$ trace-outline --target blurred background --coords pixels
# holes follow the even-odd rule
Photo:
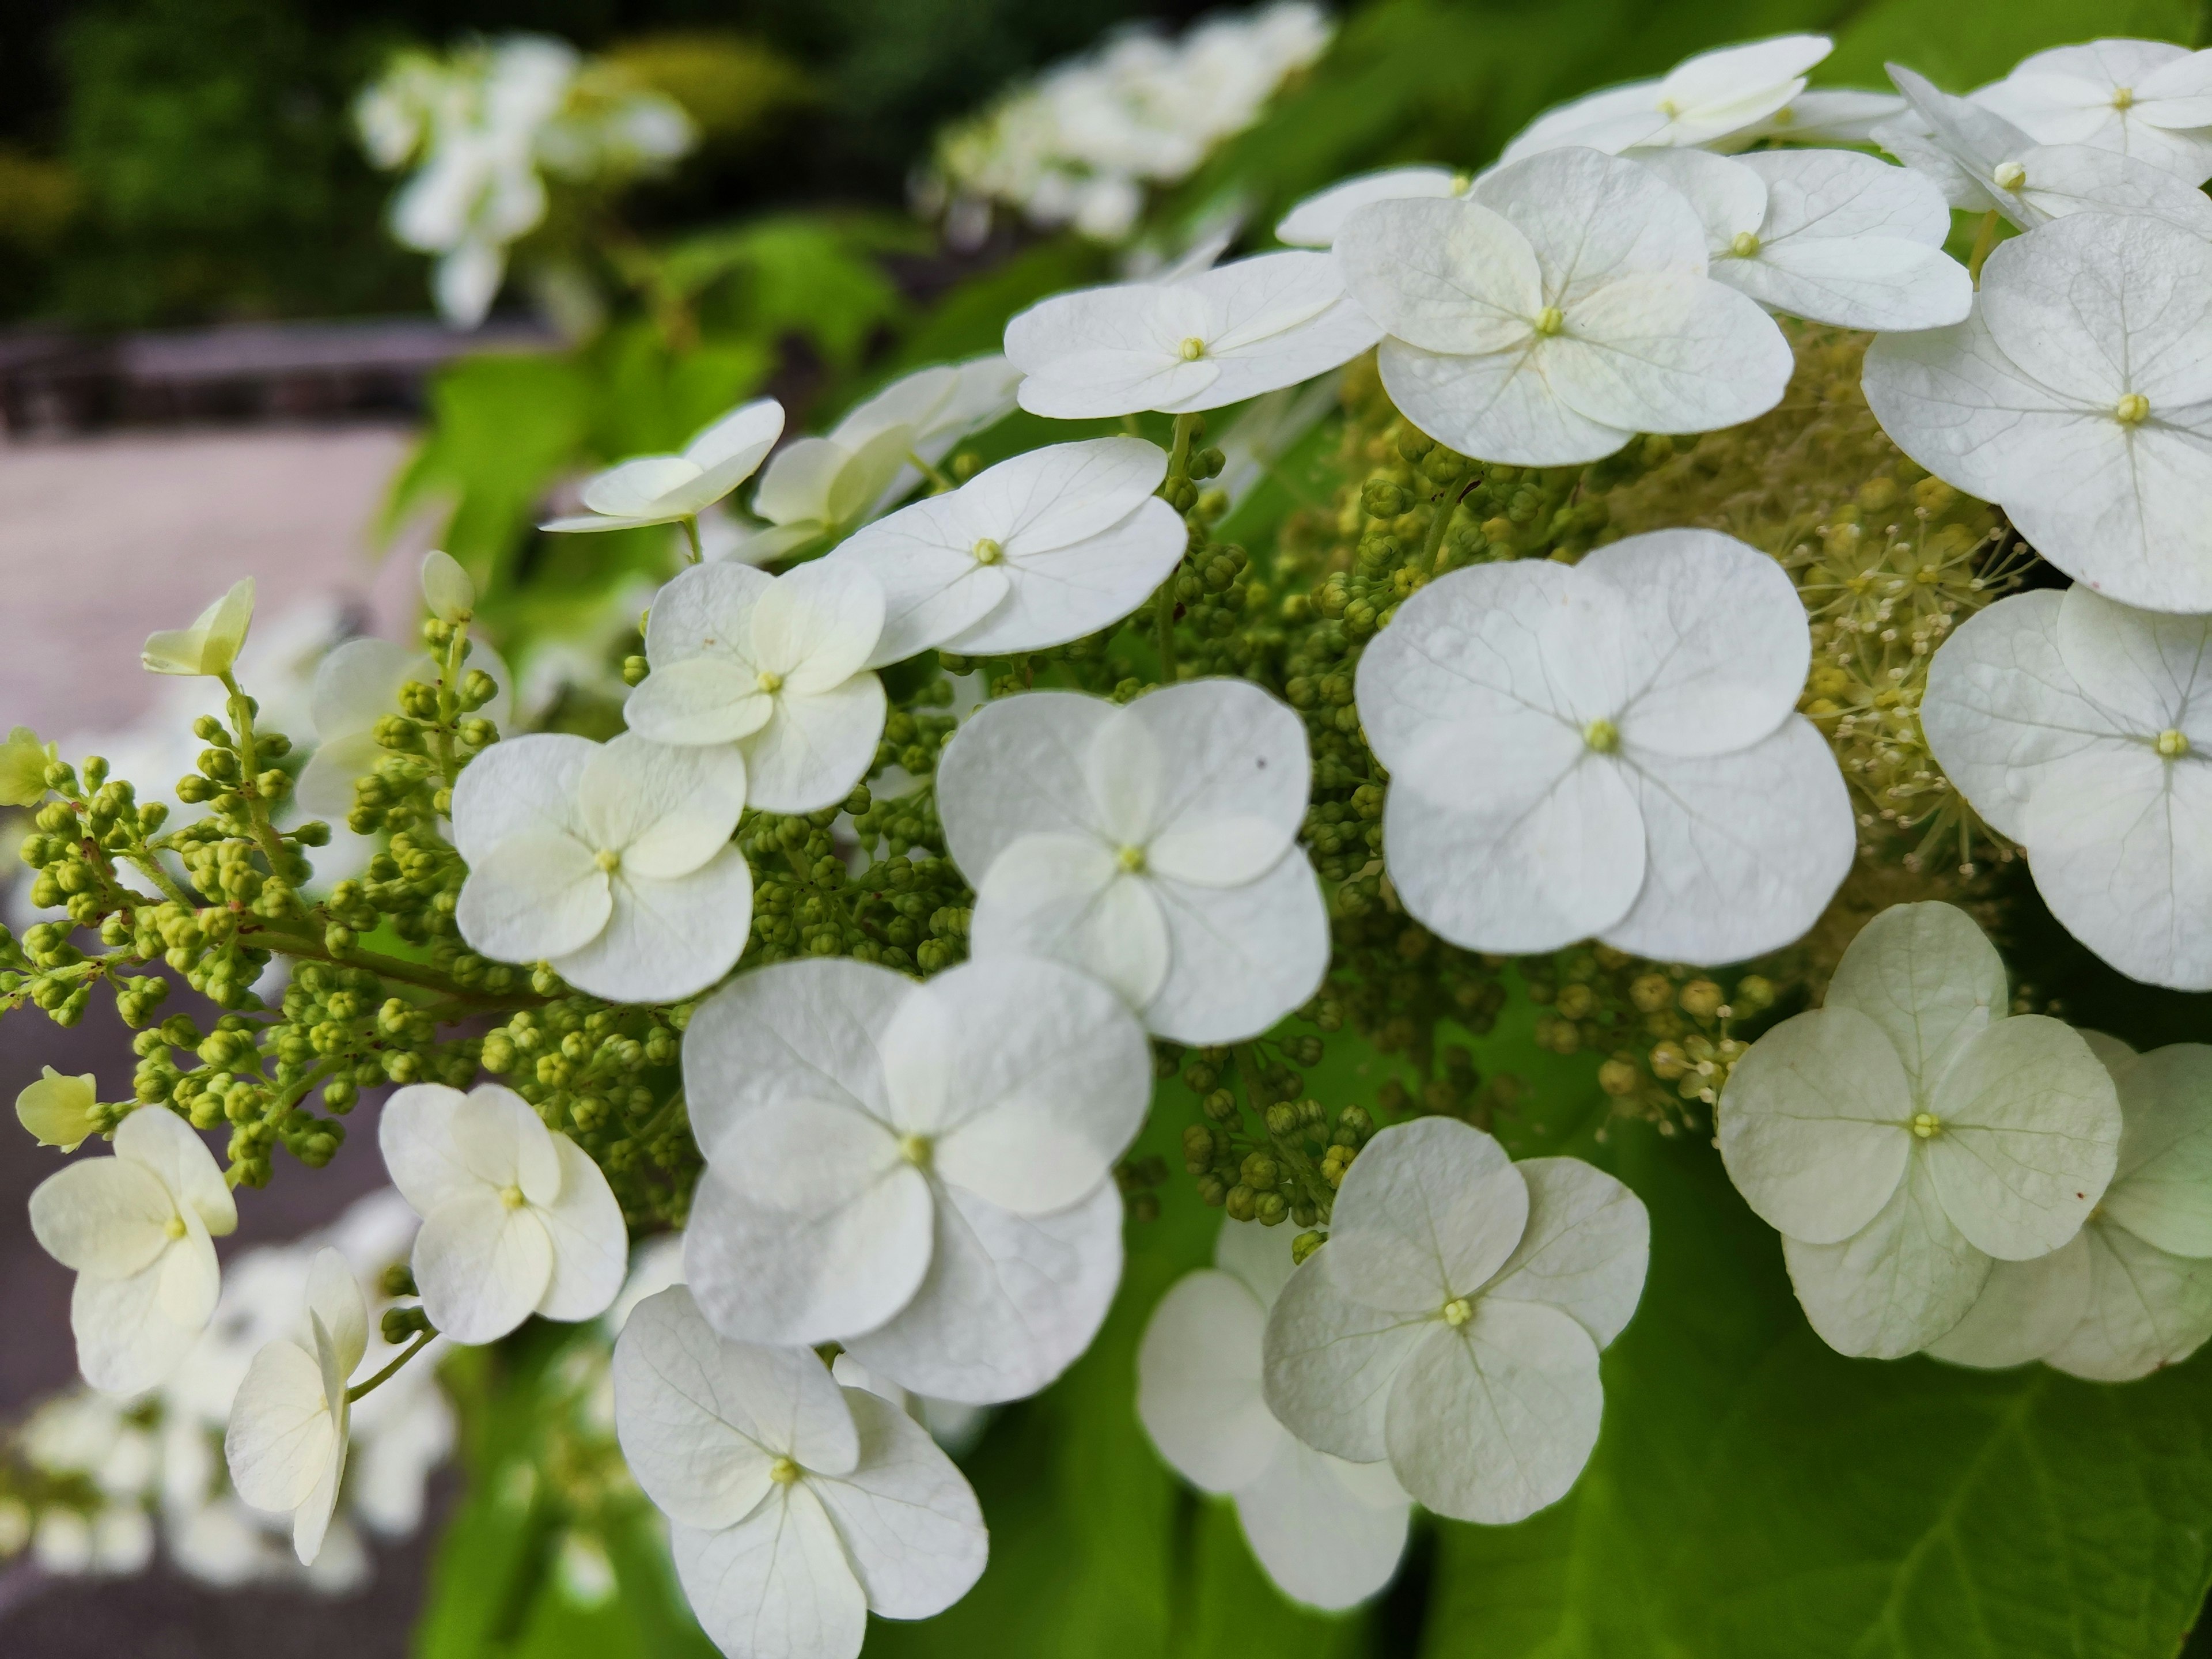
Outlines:
[[[1700,46],[1803,27],[1837,34],[1820,84],[1878,87],[1893,56],[1962,91],[2040,46],[2109,33],[2195,40],[2201,19],[2187,0],[2049,0],[1933,9],[1920,0],[1383,0],[1231,7],[1082,0],[0,0],[0,729],[20,723],[159,794],[192,764],[196,686],[137,672],[143,636],[184,623],[242,573],[258,578],[260,609],[242,675],[276,725],[303,738],[312,667],[333,642],[362,631],[410,636],[419,553],[442,545],[470,568],[528,722],[599,734],[614,729],[639,607],[675,557],[665,532],[544,538],[532,526],[598,465],[667,448],[744,397],[776,394],[805,432],[905,369],[995,349],[1006,317],[1048,291],[1155,268],[1212,242],[1260,246],[1280,209],[1337,176],[1400,160],[1479,166],[1537,110],[1583,89],[1662,70]],[[380,1486],[355,1503],[349,1552],[311,1581],[252,1518],[204,1502],[211,1412],[181,1396],[116,1408],[74,1392],[66,1273],[30,1240],[22,1202],[54,1155],[0,1133],[0,1655],[171,1657],[707,1654],[669,1595],[633,1500],[605,1474],[604,1337],[550,1340],[447,1366],[446,1388],[376,1431]],[[1010,1551],[1034,1528],[1033,1590],[981,1594],[945,1652],[1149,1654],[1172,1625],[1177,1653],[1411,1651],[1431,1586],[1425,1556],[1364,1622],[1300,1620],[1235,1562],[1191,1589],[1185,1568],[1132,1565],[1126,1540],[1201,1564],[1243,1547],[1158,1471],[1127,1419],[1127,1310],[1066,1385],[1009,1415],[970,1466]],[[232,1363],[258,1315],[247,1258],[278,1274],[354,1199],[337,1237],[368,1279],[394,1255],[368,1109],[327,1171],[283,1164],[226,1247]],[[52,1067],[127,1091],[131,1035],[100,1006],[68,1031],[27,1012],[0,1024],[0,1101]],[[1055,1439],[1094,1388],[1113,1401],[1119,1441]],[[1272,465],[1304,428],[1252,449]],[[9,921],[35,919],[18,883]]]

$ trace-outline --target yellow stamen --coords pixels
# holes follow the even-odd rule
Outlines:
[[[1553,337],[1560,333],[1564,325],[1563,313],[1558,307],[1547,306],[1534,319],[1534,325],[1536,334],[1545,337]]]
[[[974,559],[980,565],[990,565],[1000,562],[1004,550],[1001,544],[994,538],[984,538],[975,541],[971,550]]]
[[[2169,759],[2179,758],[2191,751],[2191,743],[2187,734],[2176,728],[2169,728],[2159,734],[2155,740],[2156,751],[2163,757]]]
[[[601,871],[611,875],[619,868],[621,862],[621,854],[617,850],[611,849],[600,849],[594,856],[594,863]]]
[[[899,1151],[905,1160],[919,1168],[929,1168],[933,1154],[933,1140],[930,1136],[911,1133],[901,1137],[898,1143]]]
[[[1143,848],[1132,845],[1121,847],[1117,853],[1116,861],[1122,871],[1133,874],[1142,872],[1146,867],[1146,858]]]
[[[2112,106],[2116,110],[2124,112],[2130,108],[2136,101],[2136,96],[2131,88],[2122,87],[2115,89],[2111,102]]]
[[[1739,232],[1732,238],[1728,252],[1734,257],[1743,258],[1753,258],[1760,250],[1761,243],[1757,235],[1749,232]]]
[[[759,691],[771,696],[776,693],[784,683],[782,676],[771,671],[763,671],[757,675],[757,683]]]
[[[1942,1127],[1940,1120],[1932,1113],[1923,1111],[1915,1114],[1910,1122],[1910,1128],[1914,1136],[1922,1139],[1931,1139],[1940,1132]]]
[[[1196,337],[1187,337],[1180,343],[1180,356],[1184,362],[1195,362],[1206,354],[1205,341]]]
[[[1447,1324],[1455,1328],[1465,1325],[1472,1316],[1472,1304],[1468,1297],[1457,1297],[1445,1304],[1442,1310],[1442,1316]]]
[[[1454,197],[1464,196],[1471,187],[1473,179],[1471,174],[1465,173],[1456,173],[1452,175],[1449,185],[1449,194]]]
[[[526,1203],[526,1197],[519,1186],[510,1185],[501,1189],[500,1197],[504,1206],[509,1209],[518,1209]]]
[[[2002,190],[2014,192],[2024,186],[2027,175],[2024,166],[2015,161],[2005,161],[1998,165],[1992,172],[1993,181]]]
[[[771,1480],[777,1484],[787,1486],[798,1481],[801,1474],[800,1467],[789,1456],[779,1456],[772,1463],[769,1473]]]
[[[2142,393],[2131,392],[2123,397],[2115,406],[2113,412],[2114,418],[2124,425],[2135,426],[2146,419],[2149,412],[2148,399]]]
[[[179,1239],[185,1237],[188,1231],[187,1225],[180,1215],[173,1215],[166,1224],[165,1231],[167,1237],[172,1240]]]
[[[1600,719],[1591,722],[1584,728],[1585,746],[1596,752],[1609,754],[1618,750],[1620,738],[1617,726],[1608,720]]]

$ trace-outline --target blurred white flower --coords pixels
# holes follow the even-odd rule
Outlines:
[[[608,1309],[620,1288],[628,1266],[628,1240],[620,1207],[599,1166],[565,1134],[548,1128],[521,1097],[497,1085],[482,1085],[468,1094],[439,1085],[416,1085],[397,1091],[385,1104],[379,1121],[379,1144],[392,1181],[422,1219],[411,1260],[424,1311],[440,1332],[458,1342],[479,1345],[504,1336],[532,1314],[560,1322],[592,1319]]]
[[[694,436],[681,454],[634,457],[589,480],[581,489],[586,514],[555,519],[539,528],[559,532],[607,532],[694,520],[752,476],[781,434],[786,413],[775,398],[760,398],[723,415]]]
[[[1079,693],[1043,690],[992,702],[967,722],[942,752],[937,774],[938,805],[951,854],[977,891],[970,934],[976,957],[1048,956],[1109,984],[1156,1033],[1187,1042],[1229,1042],[1262,1032],[1313,994],[1328,968],[1329,929],[1318,879],[1296,838],[1306,809],[1310,769],[1304,724],[1287,705],[1247,681],[1208,678],[1158,689],[1122,707]]]
[[[1807,34],[1785,36],[1710,51],[1686,59],[1662,79],[1633,83],[1584,96],[1541,114],[1504,147],[1500,161],[1507,164],[1543,151],[1580,146],[1614,155],[1632,147],[1699,145],[1721,140],[1771,117],[1805,93],[1804,74],[1833,49],[1827,37]]]
[[[283,1339],[265,1346],[252,1361],[233,1404],[224,1448],[232,1480],[241,1499],[258,1509],[292,1513],[295,1550],[303,1565],[315,1561],[332,1517],[346,1464],[349,1411],[348,1384],[368,1348],[367,1305],[352,1271],[335,1249],[318,1252],[310,1267],[306,1300],[312,1347]]]
[[[1357,707],[1369,742],[1393,778],[1384,814],[1384,856],[1397,890],[1411,914],[1463,948],[1503,953],[1553,950],[1588,937],[1658,960],[1714,963],[1743,959],[1791,943],[1814,923],[1850,866],[1857,841],[1848,792],[1828,744],[1796,708],[1810,653],[1806,615],[1791,580],[1768,556],[1717,532],[1674,529],[1630,537],[1591,552],[1572,567],[1538,560],[1485,564],[1451,573],[1416,592],[1363,655],[1356,678]]]
[[[41,1183],[30,1196],[30,1224],[41,1247],[78,1274],[70,1307],[81,1370],[93,1386],[118,1394],[132,1394],[161,1382],[182,1362],[216,1310],[221,1276],[211,1238],[235,1229],[236,1210],[220,1165],[185,1121],[161,1106],[145,1106],[131,1112],[113,1133],[113,1157],[74,1161]]]
[[[707,1161],[685,1234],[685,1279],[715,1328],[738,1340],[800,1345],[837,1340],[870,1370],[921,1394],[973,1404],[1022,1397],[1044,1386],[1090,1344],[1120,1277],[1121,1205],[1111,1167],[1140,1124],[1151,1089],[1151,1060],[1141,1029],[1103,985],[1052,962],[1006,959],[970,962],[918,984],[890,969],[843,959],[784,963],[744,975],[699,1008],[682,1053],[690,1118]]]
[[[1194,1485],[1233,1498],[1242,1527],[1255,1556],[1279,1587],[1294,1599],[1332,1611],[1353,1606],[1378,1592],[1395,1573],[1406,1542],[1410,1503],[1384,1463],[1355,1464],[1307,1447],[1279,1423],[1263,1400],[1263,1340],[1267,1316],[1292,1269],[1288,1230],[1225,1220],[1216,1237],[1214,1267],[1187,1273],[1168,1291],[1151,1316],[1138,1355],[1138,1414],[1164,1458]]]
[[[1359,1152],[1337,1193],[1328,1242],[1290,1276],[1268,1317],[1264,1340],[1264,1399],[1271,1412],[1307,1445],[1357,1463],[1387,1462],[1399,1485],[1432,1511],[1456,1519],[1502,1525],[1520,1520],[1564,1497],[1581,1472],[1596,1440],[1603,1400],[1598,1356],[1627,1323],[1639,1301],[1648,1261],[1650,1223],[1643,1202],[1620,1182],[1577,1158],[1545,1158],[1514,1164],[1493,1138],[1457,1120],[1431,1116],[1384,1128]]]
[[[1438,167],[1410,167],[1380,170],[1344,180],[1300,201],[1276,226],[1275,234],[1279,240],[1294,246],[1324,248],[1332,246],[1348,218],[1359,209],[1377,202],[1409,199],[1465,197],[1473,184],[1472,175]]]
[[[315,673],[309,704],[315,746],[295,785],[294,798],[302,811],[333,819],[340,828],[354,808],[356,779],[373,774],[387,752],[374,738],[378,721],[399,714],[398,694],[410,682],[434,686],[439,678],[439,664],[428,652],[366,635],[345,641],[324,657]],[[472,640],[466,667],[483,669],[498,687],[493,700],[475,713],[503,727],[512,713],[511,676],[498,654]]]
[[[482,753],[462,774],[453,800],[453,842],[469,867],[455,915],[464,939],[482,955],[513,963],[546,962],[578,988],[617,1001],[656,1001],[692,994],[714,983],[732,968],[748,940],[751,908],[751,870],[731,839],[746,801],[746,764],[734,747],[674,748],[627,733],[600,745],[574,735],[546,733],[510,738]]]

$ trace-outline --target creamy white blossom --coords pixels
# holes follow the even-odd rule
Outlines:
[[[1632,83],[1587,95],[1543,113],[1506,145],[1501,158],[1506,164],[1543,151],[1577,146],[1613,154],[1634,147],[1701,145],[1723,139],[1772,117],[1805,93],[1805,73],[1829,55],[1832,43],[1824,35],[1784,36],[1711,51],[1686,59],[1662,79]]]
[[[1855,152],[1835,149],[1777,149],[1731,159],[1687,149],[1644,150],[1633,157],[1677,188],[1696,210],[1706,233],[1710,276],[1747,294],[1768,309],[1844,327],[1879,331],[1921,329],[1960,322],[1972,309],[1974,286],[1966,270],[1942,249],[1950,228],[1950,210],[1936,185],[1915,172]]]
[[[1035,414],[1070,420],[1154,410],[1178,414],[1218,408],[1300,382],[1338,367],[1375,343],[1380,331],[1346,290],[1343,268],[1328,254],[1297,251],[1256,255],[1172,282],[1141,282],[1078,290],[1046,299],[1012,319],[1005,332],[1006,354],[1026,375],[1018,390],[1020,405]]]
[[[1971,617],[1935,654],[1920,710],[1931,754],[1990,825],[2024,845],[2039,891],[2061,924],[2108,962],[2133,978],[2186,989],[2212,989],[2212,944],[2203,921],[2212,911],[2212,618],[2136,611],[2081,586],[2014,595]]]
[[[1332,1610],[1353,1606],[1378,1592],[1396,1571],[1407,1538],[1409,1502],[1384,1463],[1353,1463],[1309,1448],[1280,1424],[1263,1399],[1263,1341],[1267,1316],[1292,1269],[1288,1230],[1226,1220],[1216,1237],[1214,1267],[1187,1273],[1155,1307],[1138,1353],[1138,1413],[1162,1455],[1194,1485],[1234,1498],[1243,1531],[1256,1558],[1280,1589],[1297,1600]]]
[[[1796,708],[1809,661],[1809,630],[1793,584],[1769,556],[1718,532],[1676,529],[1631,537],[1595,550],[1573,567],[1537,560],[1482,565],[1449,574],[1416,592],[1361,658],[1356,702],[1370,744],[1391,774],[1383,852],[1394,884],[1411,913],[1455,944],[1490,952],[1551,951],[1589,936],[1656,960],[1723,963],[1756,956],[1798,939],[1820,913],[1849,868],[1857,843],[1848,793],[1828,744]]]
[[[1972,94],[1972,101],[1996,112],[2042,143],[2087,145],[2130,156],[2197,185],[2212,175],[2212,52],[2194,51],[2165,41],[2110,39],[2037,52],[2024,59],[2004,78]]]
[[[161,1106],[144,1106],[131,1112],[114,1130],[112,1157],[73,1162],[40,1184],[28,1200],[31,1227],[42,1249],[77,1274],[70,1306],[80,1369],[93,1386],[117,1394],[131,1394],[160,1382],[182,1362],[216,1310],[221,1273],[211,1239],[235,1230],[236,1207],[215,1157],[184,1120]]]
[[[478,953],[505,963],[548,962],[577,988],[617,1001],[643,1002],[678,999],[710,987],[731,969],[747,942],[751,908],[751,871],[731,838],[747,799],[745,760],[732,746],[671,747],[629,732],[601,745],[574,735],[545,733],[507,739],[474,759],[453,790],[453,843],[469,868],[454,915],[463,937]]]
[[[533,1314],[559,1322],[590,1319],[606,1310],[622,1286],[628,1263],[628,1237],[619,1206],[599,1166],[564,1133],[547,1128],[532,1108],[511,1090],[487,1083],[469,1092],[427,1083],[399,1090],[384,1104],[379,1123],[379,1146],[393,1182],[422,1220],[410,1257],[424,1311],[440,1332],[460,1343],[495,1341]]]
[[[951,854],[977,891],[970,935],[976,956],[1054,957],[1106,981],[1160,1035],[1194,1043],[1234,1042],[1265,1030],[1315,993],[1330,954],[1326,913],[1316,874],[1295,838],[1306,809],[1310,769],[1304,724],[1287,705],[1246,681],[1212,678],[1159,689],[1122,707],[1079,692],[1034,692],[988,704],[961,729],[939,758],[937,800]]]
[[[1389,200],[1356,210],[1335,241],[1352,295],[1385,333],[1378,358],[1384,386],[1404,416],[1437,441],[1490,460],[1530,465],[1573,465],[1612,454],[1638,432],[1696,433],[1750,420],[1778,402],[1795,366],[1787,340],[1753,301],[1709,276],[1705,230],[1681,194],[1637,164],[1580,147],[1539,155],[1478,179],[1464,199]]]
[[[988,1539],[974,1494],[951,1462],[904,1413],[868,1391],[840,1388],[814,1353],[723,1340],[710,1328],[683,1287],[652,1296],[632,1313],[614,1350],[615,1419],[625,1459],[649,1498],[669,1517],[677,1573],[702,1627],[730,1659],[851,1659],[860,1652],[869,1613],[891,1619],[925,1619],[956,1601],[982,1572]]]
[[[19,1091],[15,1106],[19,1121],[41,1145],[53,1146],[66,1154],[100,1131],[94,1075],[89,1073],[72,1077],[63,1075],[50,1065],[41,1067],[41,1077]]]
[[[355,805],[355,780],[374,772],[379,762],[390,752],[375,741],[378,721],[398,714],[399,692],[410,682],[434,687],[439,678],[439,663],[427,652],[371,636],[347,641],[328,653],[317,668],[308,703],[316,744],[295,787],[294,797],[302,810],[343,823]],[[473,713],[503,727],[513,711],[511,676],[497,653],[472,640],[465,670],[483,669],[497,687],[492,700]]]
[[[1378,1133],[1347,1170],[1335,1200],[1328,1242],[1291,1275],[1268,1317],[1264,1340],[1264,1399],[1273,1415],[1310,1447],[1358,1463],[1385,1461],[1405,1491],[1438,1515],[1492,1524],[1515,1522],[1564,1497],[1589,1458],[1603,1406],[1598,1356],[1628,1322],[1641,1296],[1649,1253],[1649,1218],[1642,1201],[1620,1182],[1577,1158],[1549,1157],[1514,1164],[1493,1138],[1456,1120],[1429,1116]]]
[[[142,653],[142,665],[150,672],[179,676],[220,678],[230,672],[246,640],[252,619],[255,594],[255,580],[251,576],[239,580],[220,599],[207,607],[187,629],[157,631],[148,637]]]
[[[1151,1059],[1141,1030],[1106,987],[1054,963],[1013,959],[974,961],[918,984],[888,969],[840,959],[780,963],[743,976],[699,1008],[682,1051],[690,1120],[707,1161],[686,1231],[685,1278],[715,1328],[739,1340],[807,1345],[837,1340],[869,1370],[915,1392],[972,1404],[1020,1397],[1044,1386],[1090,1343],[1120,1278],[1121,1206],[1111,1165],[1140,1125],[1151,1088]]]
[[[1958,1325],[1981,1292],[1995,1259],[2021,1261],[2050,1255],[2075,1237],[2112,1178],[2122,1120],[2112,1081],[2086,1042],[2062,1022],[2038,1015],[2007,1016],[2010,1003],[2005,966],[1966,913],[1944,903],[1896,905],[1869,921],[1843,955],[1821,1009],[1792,1017],[1759,1037],[1735,1064],[1717,1108],[1717,1134],[1728,1172],[1754,1212],[1781,1232],[1791,1279],[1814,1329],[1839,1352],[1893,1358],[1926,1346]]]
[[[872,766],[887,712],[882,682],[866,668],[883,631],[885,596],[869,571],[857,563],[824,560],[801,565],[781,577],[728,562],[684,571],[656,595],[644,635],[651,671],[626,702],[625,720],[638,736],[697,756],[742,759],[746,804],[773,812],[814,811],[845,798]]]
[[[885,594],[884,629],[867,662],[873,666],[896,662],[934,646],[971,656],[1028,651],[1059,645],[1097,631],[1134,611],[1182,560],[1188,535],[1180,514],[1153,494],[1166,473],[1168,457],[1158,446],[1132,437],[1108,437],[1032,450],[988,469],[956,490],[913,503],[854,534],[830,556],[866,569]]]
[[[2079,213],[2000,245],[1985,264],[1974,314],[1952,328],[1881,336],[1869,350],[1863,382],[1868,401],[1890,438],[1913,459],[1965,492],[1999,503],[2044,558],[2083,583],[2126,604],[2159,611],[2212,611],[2212,558],[2203,549],[2202,528],[2212,515],[2212,240],[2154,217]]]
[[[349,1382],[366,1352],[368,1334],[366,1304],[352,1272],[338,1251],[326,1248],[317,1253],[310,1269],[305,1299],[310,1344],[279,1339],[257,1353],[237,1393],[224,1442],[233,1484],[243,1501],[257,1508],[292,1513],[295,1550],[302,1564],[315,1561],[332,1518],[346,1465],[349,1421]]]
[[[636,456],[590,479],[580,491],[586,514],[554,520],[539,527],[550,532],[605,532],[695,520],[751,477],[782,433],[786,412],[775,398],[763,398],[739,406],[710,423],[690,440],[680,454]]]

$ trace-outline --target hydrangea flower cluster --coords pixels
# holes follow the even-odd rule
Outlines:
[[[1521,1521],[1572,1490],[1599,1437],[1603,1350],[1630,1340],[1652,1241],[1644,1200],[1588,1158],[1509,1156],[1528,1105],[1470,1049],[1518,994],[1627,1121],[1710,1132],[1746,1203],[1772,1226],[1811,1327],[1841,1352],[2139,1376],[2212,1334],[2205,1050],[2131,1053],[2028,1007],[1978,921],[1974,837],[2025,859],[2057,921],[2125,974],[2206,988],[2203,802],[2200,313],[2209,281],[2197,60],[2112,42],[1961,100],[1898,69],[1899,95],[1808,92],[1825,40],[1793,36],[1715,53],[1543,116],[1480,177],[1415,167],[1346,181],[1292,210],[1273,250],[1046,298],[1008,322],[1004,354],[921,370],[793,442],[767,400],[592,478],[553,534],[674,525],[617,736],[522,732],[457,563],[426,563],[422,653],[361,641],[325,665],[307,769],[238,681],[251,588],[147,644],[149,668],[222,685],[179,824],[96,757],[74,768],[27,732],[0,748],[0,788],[36,813],[23,853],[53,918],[6,938],[0,996],[74,1021],[102,982],[141,1035],[131,1101],[54,1073],[18,1103],[33,1134],[79,1154],[33,1200],[40,1243],[75,1272],[80,1366],[102,1389],[168,1387],[223,1304],[212,1243],[281,1148],[327,1163],[363,1090],[389,1082],[376,1139],[418,1231],[374,1334],[356,1275],[320,1257],[236,1389],[228,1440],[234,1490],[319,1555],[370,1410],[432,1346],[498,1342],[528,1321],[627,1322],[611,1361],[612,1426],[706,1631],[729,1654],[850,1659],[875,1615],[925,1618],[965,1594],[988,1557],[975,1494],[931,1431],[1048,1388],[1090,1348],[1122,1287],[1123,1227],[1164,1202],[1146,1119],[1188,1090],[1185,1171],[1225,1219],[1215,1257],[1156,1308],[1139,1357],[1138,1410],[1166,1459],[1236,1507],[1258,1559],[1292,1597],[1342,1608],[1395,1571],[1413,1508],[1484,1526]],[[1290,514],[1270,550],[1228,542],[1229,407],[1276,428],[1319,383],[1340,407],[1335,498]],[[1123,422],[985,465],[968,443],[1018,405],[1035,420]],[[358,875],[319,890],[295,797],[374,844]],[[1346,1030],[1391,1073],[1357,1101],[1308,1080]],[[682,1282],[623,1286],[631,1241],[681,1228]],[[160,1020],[161,962],[224,1011]],[[2032,547],[2080,586],[2008,596]],[[1946,253],[1947,204],[1983,214],[1969,264]]]

